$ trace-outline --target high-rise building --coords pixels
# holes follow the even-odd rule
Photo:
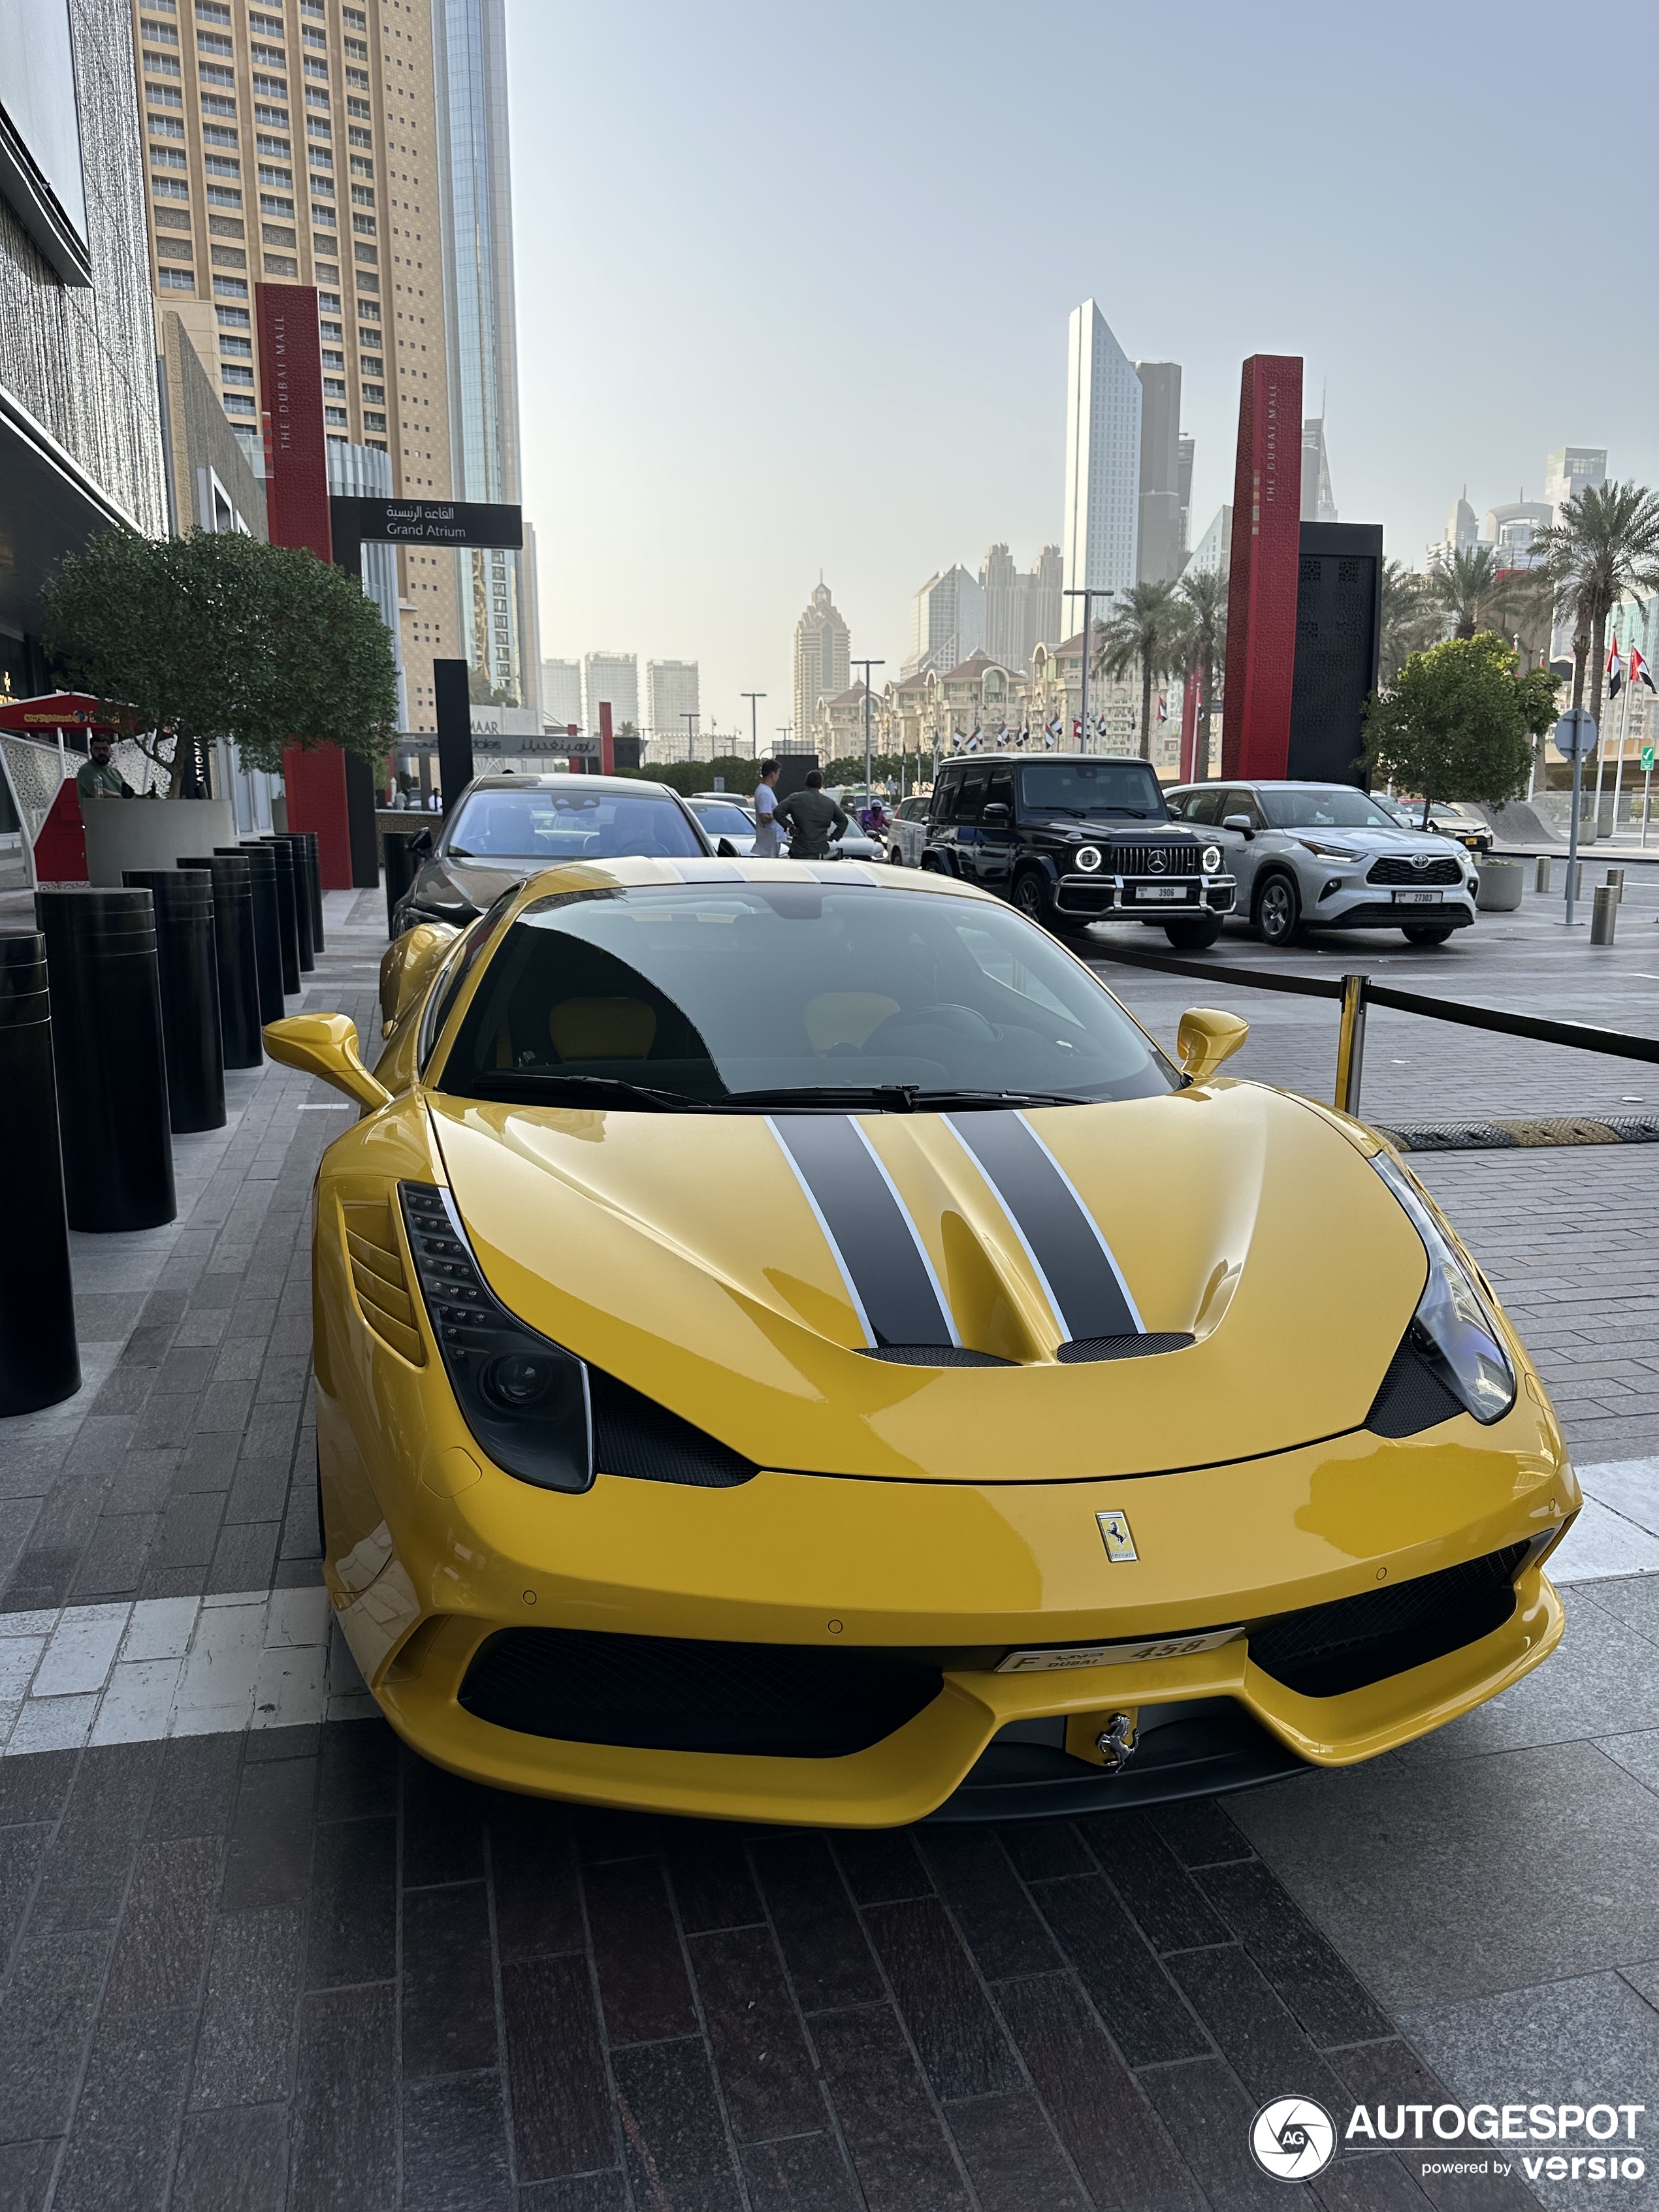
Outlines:
[[[583,715],[581,662],[546,658],[541,664],[541,712],[545,723],[562,729],[573,724],[580,727]]]
[[[1064,540],[1064,588],[1117,592],[1137,580],[1142,385],[1092,299],[1072,311],[1068,328],[1066,447]]]
[[[691,727],[684,719],[687,714],[700,715],[699,677],[698,663],[677,660],[649,660],[647,665],[647,728],[658,738],[684,737]]]
[[[1557,524],[1563,519],[1560,511],[1568,499],[1576,497],[1592,485],[1599,487],[1607,482],[1607,449],[1564,447],[1547,456],[1543,498],[1553,508]]]
[[[1230,574],[1233,514],[1232,504],[1223,504],[1190,556],[1189,568],[1195,573],[1218,573],[1225,577]]]
[[[1335,505],[1326,446],[1324,418],[1305,418],[1303,428],[1300,499],[1300,520],[1326,524],[1340,520]]]
[[[930,577],[913,597],[910,615],[909,650],[900,669],[903,678],[931,666],[944,674],[985,647],[988,592],[977,579],[958,563]]]
[[[1143,392],[1139,448],[1137,580],[1172,582],[1179,575],[1182,562],[1180,435],[1182,371],[1179,363],[1138,361],[1133,366]]]
[[[1057,545],[1042,548],[1031,571],[1018,570],[1006,544],[988,547],[978,579],[984,596],[984,648],[992,659],[1010,670],[1024,672],[1038,643],[1058,641],[1063,602],[1060,589],[1061,556]],[[925,658],[917,666],[933,665]]]
[[[795,629],[793,670],[793,727],[798,740],[806,738],[812,730],[818,698],[836,696],[848,690],[850,681],[850,634],[821,577]]]
[[[611,706],[613,733],[626,721],[638,729],[640,718],[637,658],[635,654],[599,652],[588,653],[583,659],[584,716],[577,718],[589,733],[598,733],[601,726],[599,710],[602,702]]]
[[[1181,514],[1181,542],[1183,561],[1190,548],[1190,518],[1191,489],[1195,458],[1195,439],[1183,434],[1178,440],[1178,490]]]
[[[331,441],[385,449],[396,495],[425,498],[459,495],[453,478],[432,21],[428,12],[289,0],[233,9],[228,0],[198,0],[190,20],[173,4],[131,0],[132,35],[141,64],[141,112],[148,167],[151,285],[160,307],[174,310],[252,459],[260,455],[258,338],[252,293],[261,278],[318,288],[326,433]],[[409,677],[409,726],[435,726],[429,662],[459,652],[455,555],[398,550],[400,626]]]

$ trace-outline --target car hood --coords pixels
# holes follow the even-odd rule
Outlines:
[[[1151,1099],[1008,1114],[769,1117],[543,1109],[430,1097],[438,1153],[484,1273],[507,1307],[549,1336],[764,1465],[812,1472],[983,1483],[1086,1478],[1243,1460],[1361,1426],[1420,1295],[1427,1265],[1416,1231],[1355,1145],[1323,1114],[1280,1092],[1225,1080]],[[962,1346],[1007,1364],[916,1365],[870,1357],[857,1295],[889,1296],[865,1232],[887,1201],[862,1164],[867,1153],[893,1198],[892,1233],[918,1248]],[[1071,1270],[1095,1266],[1104,1249],[1149,1338],[1191,1336],[1184,1349],[1057,1361]],[[1041,1145],[1057,1173],[993,1182],[969,1146]],[[787,1149],[804,1121],[842,1163],[826,1181]],[[862,1171],[861,1197],[830,1183]]]
[[[1346,847],[1356,851],[1408,857],[1420,852],[1428,859],[1448,858],[1449,840],[1443,834],[1390,830],[1332,828],[1305,825],[1276,833],[1285,836]]]

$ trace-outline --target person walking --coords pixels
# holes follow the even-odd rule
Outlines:
[[[809,772],[804,789],[794,793],[775,810],[779,822],[787,823],[790,835],[788,855],[792,860],[822,860],[830,856],[831,840],[838,841],[849,825],[849,818],[839,804],[824,792],[822,772],[815,769]]]
[[[782,846],[777,816],[776,788],[781,773],[781,763],[769,757],[761,763],[760,781],[752,798],[757,827],[750,855],[757,859],[769,859],[781,856]]]

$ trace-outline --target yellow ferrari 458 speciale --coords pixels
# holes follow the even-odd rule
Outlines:
[[[1364,1127],[1297,1095],[1215,1074],[1245,1030],[1231,1015],[1189,1012],[1171,1059],[1074,955],[1004,903],[946,878],[859,866],[703,859],[586,861],[533,873],[464,931],[422,924],[391,947],[381,971],[386,1045],[371,1075],[343,1016],[297,1017],[266,1030],[274,1055],[334,1081],[363,1111],[325,1155],[316,1189],[314,1311],[320,1506],[327,1586],[361,1670],[398,1733],[441,1766],[512,1790],[683,1814],[860,1826],[1107,1808],[1365,1759],[1466,1712],[1536,1667],[1561,1636],[1561,1607],[1541,1568],[1581,1502],[1546,1395],[1479,1270],[1397,1156]]]

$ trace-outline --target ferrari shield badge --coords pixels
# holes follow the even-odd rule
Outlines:
[[[1115,1563],[1130,1563],[1138,1561],[1138,1555],[1126,1515],[1120,1510],[1109,1510],[1097,1512],[1097,1518],[1109,1559]]]

